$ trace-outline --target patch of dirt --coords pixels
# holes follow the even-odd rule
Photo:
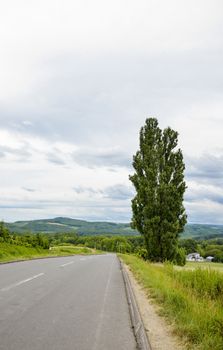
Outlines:
[[[125,265],[126,270],[128,273],[130,280],[136,299],[140,312],[149,341],[153,350],[185,350],[186,348],[177,337],[173,334],[173,330],[171,326],[165,321],[165,319],[158,314],[160,309],[159,306],[153,303],[152,299],[149,299],[145,292],[136,280],[131,271],[127,265]]]

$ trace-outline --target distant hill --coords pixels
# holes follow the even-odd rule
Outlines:
[[[12,223],[6,223],[7,227],[13,232],[17,233],[21,233],[30,232],[35,233],[39,232],[46,233],[58,233],[75,232],[79,234],[88,235],[99,235],[103,234],[124,235],[133,235],[137,234],[137,231],[132,230],[129,224],[123,224],[108,222],[89,222],[87,221],[68,218],[58,217],[53,219],[49,219],[26,221],[19,221]]]
[[[6,223],[10,231],[23,234],[23,233],[30,232],[35,233],[39,232],[46,233],[58,233],[75,232],[79,234],[86,235],[100,235],[104,234],[119,235],[134,235],[138,234],[137,231],[131,229],[130,224],[126,223],[126,224],[107,222],[89,222],[84,220],[80,220],[62,217],[58,217],[53,219],[49,219],[26,221],[17,221],[13,223]],[[180,236],[183,238],[188,238],[205,239],[219,237],[223,237],[223,225],[215,225],[193,224],[187,224],[184,233]]]
[[[185,228],[185,230],[181,237],[184,238],[207,239],[218,238],[220,237],[223,238],[223,225],[202,224],[187,224]]]

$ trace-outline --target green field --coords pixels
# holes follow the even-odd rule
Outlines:
[[[223,272],[223,263],[205,262],[187,262],[185,266],[183,267],[177,267],[178,269],[187,270],[201,269],[208,269],[215,270],[221,272]]]
[[[66,256],[80,254],[86,255],[98,253],[93,249],[85,247],[79,247],[68,245],[70,246],[58,246],[52,247],[48,250],[49,249],[43,249],[39,247],[28,247],[21,245],[14,245],[0,242],[0,262],[8,262],[12,261],[32,259],[39,258],[57,256]]]
[[[217,264],[205,265],[201,268],[197,267],[199,265],[187,264],[185,268],[176,269],[170,264],[154,264],[146,262],[132,255],[120,255],[123,260],[130,268],[138,281],[144,288],[148,295],[153,298],[155,302],[161,306],[161,314],[172,324],[176,334],[185,342],[187,348],[195,350],[223,350],[223,277],[221,264]],[[221,272],[215,270],[219,268]]]

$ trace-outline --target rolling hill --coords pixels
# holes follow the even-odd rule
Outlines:
[[[133,235],[137,234],[137,231],[132,230],[129,224],[121,224],[109,222],[89,222],[87,221],[68,218],[58,217],[53,219],[49,219],[26,221],[19,221],[12,223],[6,223],[7,227],[12,231],[18,233],[30,232],[35,233],[39,232],[48,233],[56,233],[75,232],[79,234],[88,235],[103,234],[126,235]]]
[[[119,235],[134,235],[138,234],[137,231],[131,229],[130,224],[126,223],[98,222],[89,222],[84,220],[80,220],[62,217],[59,217],[51,219],[36,220],[26,221],[17,221],[13,223],[6,223],[6,224],[10,231],[23,234],[29,232],[35,233],[39,232],[52,234],[54,233],[58,233],[75,232],[79,234],[86,235],[100,235],[104,234]],[[223,237],[223,225],[216,225],[194,224],[188,224],[185,228],[185,232],[180,236],[183,238],[193,238],[202,239],[219,237]]]

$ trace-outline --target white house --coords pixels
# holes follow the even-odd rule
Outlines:
[[[189,261],[196,261],[200,262],[205,260],[204,259],[201,255],[200,257],[200,254],[195,252],[196,253],[191,253],[187,255],[186,260]]]
[[[206,257],[206,261],[209,262],[213,262],[211,261],[215,258],[211,256],[207,256],[209,257]]]

